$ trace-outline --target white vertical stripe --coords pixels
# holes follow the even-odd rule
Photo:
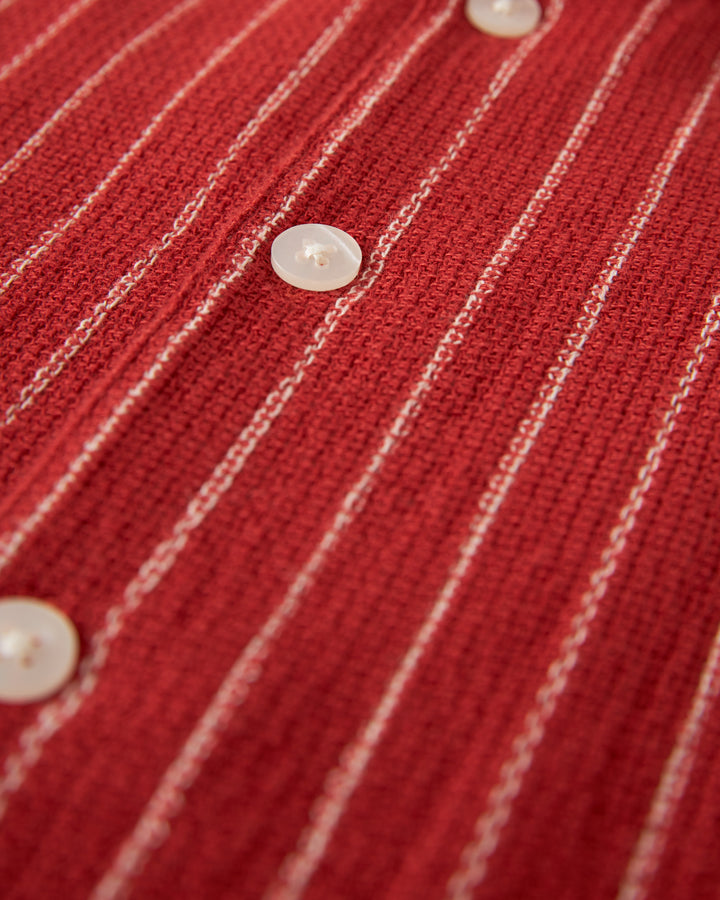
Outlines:
[[[185,545],[191,532],[201,524],[233,482],[235,477],[292,394],[295,381],[313,361],[312,353],[319,351],[334,328],[327,326],[319,339],[297,360],[293,376],[283,380],[269,396],[190,503],[168,539],[160,543],[124,592],[122,600],[108,611],[105,626],[92,638],[90,654],[81,665],[78,679],[66,689],[60,697],[42,707],[35,722],[22,732],[19,739],[20,750],[6,759],[5,776],[0,783],[0,816],[4,815],[9,795],[23,784],[29,771],[39,761],[45,743],[76,714],[93,690],[113,642],[124,626],[125,621],[172,567]],[[244,241],[225,274],[212,288],[192,319],[171,337],[153,364],[113,411],[52,490],[13,534],[5,542],[0,553],[0,571],[7,565],[27,537],[44,519],[78,478],[123,418],[159,376],[179,346],[200,329],[228,286],[240,279],[264,240],[287,214],[330,161],[342,143],[360,126],[422,48],[446,23],[459,4],[459,0],[450,0],[443,11],[433,17],[404,53],[385,67],[384,71],[328,140],[315,164],[301,177],[281,208],[258,227]]]
[[[11,60],[0,69],[0,83],[6,80],[9,76],[41,50],[76,18],[97,0],[78,0],[63,13],[36,38],[31,42]]]
[[[688,715],[671,753],[666,762],[642,831],[628,866],[618,894],[618,900],[644,900],[657,873],[677,810],[682,800],[694,767],[703,730],[708,715],[720,692],[720,628],[716,633],[703,669]],[[720,293],[714,297],[710,315],[705,324],[706,339],[701,339],[700,346],[708,342],[711,332],[718,328],[718,310],[720,306]],[[696,349],[697,366],[702,362],[702,349],[699,354]],[[694,375],[696,367],[689,369],[687,377]]]
[[[36,371],[30,381],[21,389],[17,398],[6,410],[4,419],[0,423],[0,429],[12,423],[21,411],[29,408],[35,400],[61,373],[75,356],[91,339],[113,309],[120,304],[145,276],[161,255],[171,247],[176,239],[187,231],[197,218],[224,175],[235,162],[241,151],[276,110],[281,107],[330,50],[368,0],[352,0],[322,33],[296,66],[269,95],[257,111],[231,143],[225,155],[208,175],[205,184],[199,188],[174,219],[171,229],[140,258],[136,260],[124,275],[117,280],[105,297],[96,304],[91,314],[83,319],[66,339]]]
[[[153,118],[130,148],[124,153],[112,169],[94,189],[63,218],[59,219],[47,230],[20,256],[13,261],[7,270],[0,275],[0,297],[36,259],[48,251],[56,241],[80,219],[108,189],[148,143],[171,112],[183,102],[188,95],[246,40],[259,27],[284,5],[289,0],[275,0],[258,13],[239,31],[214,51],[203,65]]]
[[[579,610],[573,618],[570,630],[561,643],[559,655],[549,666],[544,683],[537,692],[535,702],[526,717],[523,730],[514,739],[511,753],[501,767],[499,779],[490,791],[487,808],[475,825],[475,837],[463,850],[461,866],[449,882],[448,897],[454,900],[471,900],[474,890],[485,878],[489,860],[497,848],[502,830],[510,817],[514,800],[522,788],[524,778],[533,761],[535,751],[544,738],[546,728],[567,685],[571,673],[576,666],[581,648],[588,637],[591,625],[633,528],[679,415],[720,322],[718,318],[718,297],[714,297],[701,336],[650,448],[626,503],[621,510],[601,557],[601,564],[590,577],[590,586],[582,596]]]
[[[327,776],[325,788],[313,805],[310,824],[301,834],[296,850],[285,859],[276,880],[268,889],[264,900],[299,900],[321,860],[340,820],[396,710],[406,686],[450,607],[452,600],[501,504],[519,465],[515,459],[516,464],[508,466],[511,477],[503,481],[504,493],[497,493],[494,479],[480,501],[478,513],[471,524],[470,532],[433,607],[389,683],[370,719],[341,754],[340,762]],[[484,273],[465,307],[439,345],[434,357],[397,418],[389,430],[369,466],[346,498],[333,526],[319,545],[315,570],[337,540],[340,533],[359,512],[379,470],[396,443],[406,434],[409,420],[417,414],[422,398],[457,349],[471,323],[477,298],[487,296],[494,287],[500,272],[498,266],[506,266],[518,248],[518,238],[524,240],[533,229],[543,205],[548,203],[570,164],[564,149],[552,169]],[[608,70],[618,80],[635,49],[652,28],[664,4],[650,3],[645,9],[618,49]],[[591,111],[595,122],[607,95],[607,72],[601,81],[603,96],[596,91],[580,121]],[[499,468],[521,449],[526,455],[531,446],[522,426]],[[533,408],[548,413],[550,406],[544,403]],[[578,136],[577,127],[568,143]]]
[[[4,183],[44,142],[50,132],[62,119],[81,105],[84,101],[126,58],[166,30],[182,16],[204,0],[183,0],[151,25],[128,42],[80,86],[52,115],[0,168],[0,186]]]

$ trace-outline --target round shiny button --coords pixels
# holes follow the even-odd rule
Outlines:
[[[79,654],[79,639],[74,625],[66,615],[52,605],[35,599],[23,597],[9,597],[0,600],[0,703],[30,703],[44,699],[54,694],[70,680],[76,668]]]
[[[495,36],[513,38],[524,36],[536,28],[542,16],[542,10],[537,0],[467,0],[465,8],[466,15],[471,24],[483,31]]]
[[[349,235],[340,229],[328,225],[308,223],[292,227],[284,231],[274,240],[271,250],[271,261],[273,269],[280,278],[297,288],[314,291],[328,291],[346,286],[357,276],[362,259],[362,252],[357,242]]]

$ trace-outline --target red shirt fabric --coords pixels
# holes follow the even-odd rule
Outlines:
[[[2,351],[0,575],[2,595],[44,598],[71,616],[81,638],[81,666],[63,692],[42,703],[1,707],[0,880],[3,898],[138,898],[639,900],[718,897],[720,621],[720,264],[720,6],[712,0],[547,0],[539,27],[522,40],[499,39],[471,27],[458,0],[127,0],[5,0],[0,3],[0,320]],[[364,251],[360,274],[349,287],[325,293],[293,289],[272,271],[269,248],[279,232],[307,221],[347,230]]]

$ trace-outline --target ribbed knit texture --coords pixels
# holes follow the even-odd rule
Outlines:
[[[306,900],[702,900],[720,897],[720,261],[720,5],[714,0],[546,0],[539,29],[523,40],[501,40],[472,29],[458,0],[79,0],[0,0],[0,247],[1,411],[0,594],[45,598],[73,618],[82,639],[81,667],[64,693],[44,703],[0,708],[0,893],[4,900],[146,898]],[[270,267],[270,244],[283,229],[304,222],[330,223],[352,234],[365,254],[359,277],[347,289],[304,293],[282,282]]]

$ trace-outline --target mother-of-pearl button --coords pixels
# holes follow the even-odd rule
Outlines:
[[[44,699],[55,693],[69,681],[76,669],[79,652],[79,641],[76,629],[68,617],[52,605],[35,599],[23,597],[10,597],[0,600],[0,703],[28,703]]]
[[[362,260],[362,253],[358,244],[350,235],[333,226],[309,223],[291,227],[283,232],[274,240],[271,250],[271,260],[274,271],[286,282],[298,288],[315,291],[325,291],[344,287],[356,277]]]
[[[474,26],[483,31],[496,36],[512,38],[524,36],[534,30],[540,21],[542,10],[537,0],[467,0],[465,10],[467,18]]]

